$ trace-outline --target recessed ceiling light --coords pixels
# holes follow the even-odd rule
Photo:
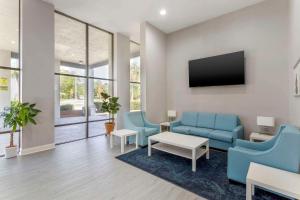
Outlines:
[[[11,41],[11,44],[15,44],[16,42],[15,41]]]
[[[167,12],[166,9],[162,9],[161,8],[160,13],[161,16],[165,16]]]

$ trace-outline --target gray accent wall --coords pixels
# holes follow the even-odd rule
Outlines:
[[[22,151],[23,150],[34,147],[52,144],[54,143],[54,6],[39,0],[22,0],[21,3],[21,40],[22,82],[22,101],[24,102],[37,103],[37,108],[43,111],[37,118],[37,126],[30,125],[23,130],[21,144]]]
[[[157,123],[166,120],[166,55],[166,34],[147,22],[141,23],[141,72],[142,80],[141,84],[142,88],[142,109],[146,111],[147,118],[153,122]]]
[[[256,118],[258,115],[275,117],[277,124],[284,123],[289,120],[289,71],[288,48],[288,38],[289,2],[285,0],[269,0],[264,2],[193,26],[173,33],[167,36],[167,40],[166,89],[167,109],[173,109],[179,111],[179,114],[185,111],[201,111],[223,113],[231,113],[239,115],[246,129],[246,136],[252,131],[257,130],[256,123]],[[246,85],[189,88],[188,81],[188,60],[201,58],[239,51],[244,49],[246,58]],[[155,77],[157,73],[153,71],[152,76]],[[152,86],[156,88],[157,84]]]
[[[124,128],[123,117],[124,117],[124,113],[130,111],[130,41],[128,37],[123,35],[119,33],[115,33],[114,36],[114,73],[115,73],[114,77],[116,77],[115,89],[115,93],[119,98],[119,102],[121,105],[120,111],[118,112],[117,119],[117,129],[121,129]]]

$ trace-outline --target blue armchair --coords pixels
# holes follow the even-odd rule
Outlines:
[[[277,168],[285,170],[296,173],[300,173],[300,131],[296,127],[289,125],[281,125],[278,129],[276,134],[271,140],[264,142],[259,143],[242,140],[237,140],[235,148],[229,148],[228,153],[228,163],[227,174],[229,179],[232,180],[243,183],[246,183],[246,178],[250,162],[253,162]]]
[[[124,125],[126,129],[134,130],[138,132],[138,144],[141,146],[146,146],[148,143],[148,137],[155,134],[159,133],[160,129],[160,127],[158,124],[154,124],[148,121],[145,116],[145,112],[139,111],[135,112],[129,112],[125,113],[124,118]],[[134,143],[135,141],[134,135],[133,137],[128,137],[129,143]]]

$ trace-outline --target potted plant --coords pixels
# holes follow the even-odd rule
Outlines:
[[[107,134],[109,134],[114,130],[115,124],[114,120],[114,116],[119,110],[121,106],[118,102],[119,97],[113,97],[102,91],[101,96],[103,99],[101,110],[103,112],[105,112],[109,114],[109,121],[105,123],[105,126]]]
[[[14,144],[13,135],[17,130],[17,128],[25,127],[28,123],[36,124],[35,118],[41,111],[35,108],[35,104],[23,103],[17,102],[19,101],[14,101],[13,103],[12,101],[10,107],[4,109],[4,113],[3,111],[0,116],[4,118],[4,125],[5,129],[7,127],[11,129],[10,136],[10,144],[5,149],[5,158],[9,158],[14,157],[17,155],[17,146]]]

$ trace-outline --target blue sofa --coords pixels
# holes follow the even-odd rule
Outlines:
[[[255,142],[251,142],[243,140],[237,140],[235,148],[229,148],[228,153],[228,163],[227,174],[229,179],[232,180],[243,183],[246,183],[246,178],[250,162],[253,162],[277,168],[285,170],[292,172],[299,173],[300,167],[300,131],[295,127],[291,125],[281,125],[278,129],[276,134],[271,140],[264,142],[259,143]]]
[[[138,144],[141,146],[146,146],[148,143],[148,137],[155,134],[159,133],[160,129],[160,128],[159,124],[154,124],[148,121],[145,116],[145,112],[139,111],[135,112],[129,112],[125,113],[124,118],[124,127],[127,129],[138,131]],[[135,141],[135,137],[128,137],[129,143],[134,143]]]
[[[222,114],[199,112],[184,112],[180,120],[171,123],[170,128],[172,132],[209,138],[210,147],[226,150],[230,147],[234,146],[236,139],[243,138],[244,134],[244,129],[240,122],[239,117],[235,115],[229,114]]]

